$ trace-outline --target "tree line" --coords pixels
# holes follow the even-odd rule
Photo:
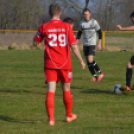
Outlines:
[[[78,30],[79,21],[83,18],[82,11],[85,7],[87,7],[91,10],[93,18],[97,19],[101,26],[103,30],[116,30],[115,25],[118,24],[122,24],[123,26],[132,25],[131,19],[129,17],[131,12],[134,11],[134,0],[105,0],[54,0],[0,0],[0,29],[9,29],[30,30],[37,30],[40,24],[41,25],[43,20],[47,21],[46,22],[50,20],[50,15],[49,17],[48,11],[49,5],[53,2],[59,3],[61,7],[63,13],[61,18],[63,19],[66,17],[70,17],[74,19],[75,21],[75,25],[74,30]]]

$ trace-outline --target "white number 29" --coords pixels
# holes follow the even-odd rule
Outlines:
[[[50,46],[57,46],[57,42],[59,42],[59,44],[62,48],[63,47],[67,45],[66,36],[65,34],[60,34],[59,33],[58,38],[56,34],[50,34],[49,33],[48,38],[52,39],[50,38],[53,38],[49,43]]]

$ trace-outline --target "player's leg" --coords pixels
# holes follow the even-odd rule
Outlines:
[[[63,101],[65,106],[66,112],[66,122],[70,122],[76,119],[77,117],[78,116],[72,113],[73,103],[73,97],[70,91],[70,85],[72,78],[72,70],[70,69],[68,70],[60,70],[59,73],[58,77],[58,81],[61,81],[61,84],[63,92]]]
[[[54,113],[54,98],[56,87],[56,82],[48,82],[47,85],[47,92],[45,104],[46,105],[46,109],[48,117],[48,121],[49,125],[53,126],[55,124]]]
[[[104,76],[104,75],[101,71],[97,63],[94,59],[95,53],[95,46],[89,46],[89,54],[91,55],[88,56],[88,60],[93,68],[94,70],[98,72],[98,78],[96,74],[95,73],[97,80],[97,81],[101,81]]]
[[[57,74],[56,70],[45,70],[45,75],[46,79],[45,81],[47,84],[47,91],[45,104],[48,117],[48,123],[50,126],[54,126],[55,122],[54,115],[54,97],[56,89]]]
[[[48,113],[49,120],[54,120],[54,98],[56,87],[56,82],[48,82],[47,85],[47,90],[46,101],[45,105],[46,103],[47,115]]]
[[[93,65],[94,69],[99,73],[97,74],[101,74],[101,71],[98,65],[95,60],[93,61]]]
[[[91,52],[90,46],[83,46],[83,48],[84,56],[85,56],[88,67],[88,68],[90,72],[93,77],[93,78],[90,80],[94,82],[95,81],[96,81],[97,76],[94,69],[92,62],[93,62],[93,59],[95,52]]]
[[[134,66],[134,55],[133,55],[130,60],[127,64],[126,78],[126,82],[127,90],[131,89],[131,85],[132,73],[132,69]]]
[[[127,91],[131,91],[132,90],[131,87],[132,73],[132,69],[134,66],[134,57],[133,55],[128,63],[127,62],[126,69],[126,87],[125,88],[123,87],[120,88],[120,90],[125,91],[126,90]]]
[[[88,68],[90,72],[93,77],[91,80],[92,82],[93,80],[93,82],[97,80],[97,76],[94,69],[93,62],[93,55],[89,55],[91,56],[86,57],[87,65],[88,63]]]
[[[133,65],[132,67],[130,60],[127,64],[126,78],[126,86],[131,87],[131,83],[132,75],[132,69]]]
[[[98,65],[94,60],[93,63],[94,69],[98,72],[98,76],[97,81],[101,81],[104,76],[104,75],[101,71]]]
[[[61,84],[63,92],[63,101],[65,106],[66,112],[66,122],[70,122],[76,119],[77,117],[77,115],[72,113],[73,103],[73,97],[70,92],[70,83],[66,83],[62,82]]]
[[[70,83],[64,83],[62,82],[61,84],[63,92],[63,99],[66,110],[66,116],[71,116],[72,112],[73,100],[73,98],[70,92]]]

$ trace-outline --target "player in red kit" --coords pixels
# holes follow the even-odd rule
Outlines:
[[[61,82],[61,84],[63,92],[63,99],[66,111],[66,122],[70,122],[76,119],[78,115],[73,114],[72,111],[73,98],[70,92],[70,84],[72,77],[71,58],[70,51],[70,47],[80,62],[82,66],[82,71],[85,67],[85,63],[84,63],[80,53],[76,44],[76,40],[74,36],[73,31],[70,25],[61,21],[60,19],[61,11],[59,5],[54,3],[50,5],[49,10],[49,14],[51,15],[52,19],[49,23],[46,23],[40,26],[37,34],[34,38],[34,45],[36,45],[44,39],[45,46],[44,55],[44,64],[45,82],[46,82],[48,86],[45,104],[48,116],[48,123],[51,127],[55,125],[54,112],[54,97],[56,89],[56,84],[57,82]]]

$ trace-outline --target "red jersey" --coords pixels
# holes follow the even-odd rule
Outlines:
[[[44,69],[62,69],[66,70],[71,69],[71,60],[70,49],[70,45],[72,45],[76,44],[76,40],[74,36],[72,28],[70,25],[71,24],[64,23],[60,20],[54,20],[56,19],[52,20],[48,23],[44,24],[40,26],[37,34],[34,39],[36,40],[34,41],[40,42],[44,39],[45,48],[44,53]]]

